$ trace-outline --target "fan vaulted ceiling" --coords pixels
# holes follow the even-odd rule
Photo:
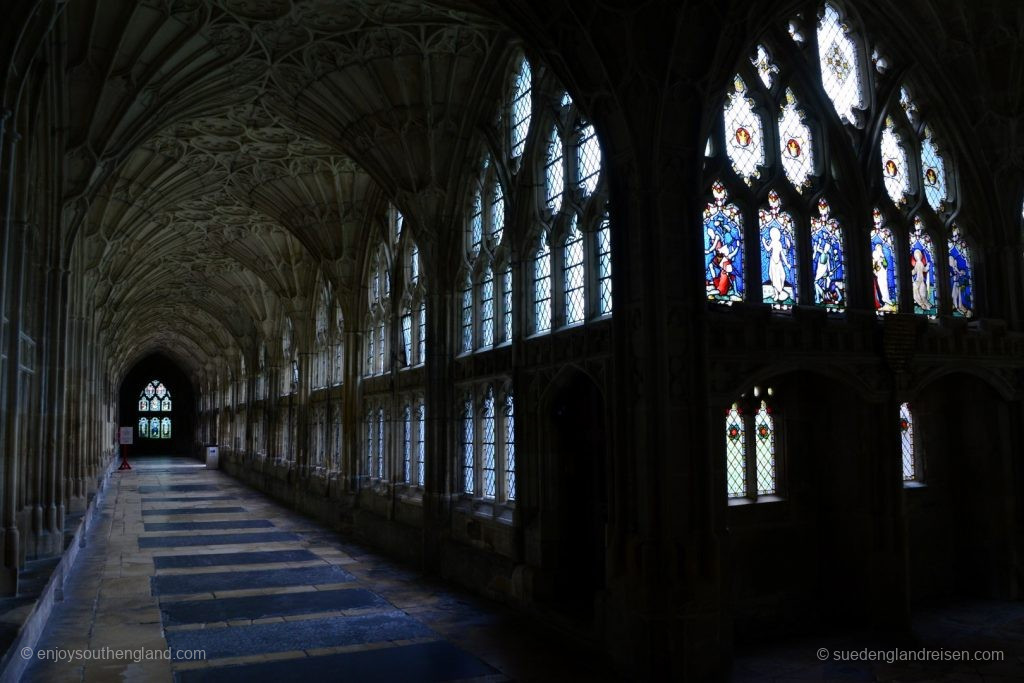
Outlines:
[[[65,227],[75,240],[72,266],[87,272],[91,309],[97,311],[121,372],[143,353],[162,348],[195,371],[207,360],[234,348],[252,349],[260,336],[278,335],[283,314],[299,327],[314,303],[309,300],[322,278],[342,294],[357,290],[360,246],[392,197],[422,231],[437,230],[452,208],[444,205],[464,171],[464,158],[487,98],[494,98],[509,37],[495,23],[467,13],[419,2],[308,0],[80,0],[66,5],[71,124],[67,134]]]

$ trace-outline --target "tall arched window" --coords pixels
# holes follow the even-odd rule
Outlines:
[[[917,449],[913,415],[910,405],[903,402],[900,407],[900,425],[903,478],[904,482],[912,482],[921,480],[922,469],[920,465]]]
[[[368,277],[368,302],[365,331],[365,345],[366,353],[364,371],[367,376],[382,374],[386,368],[386,346],[391,327],[391,281],[387,246],[381,244],[373,253],[369,266]]]
[[[170,415],[172,411],[172,402],[171,393],[161,381],[154,379],[145,385],[140,393],[138,401],[138,434],[141,439],[171,439],[172,421]]]
[[[329,293],[327,288],[322,288],[319,294],[314,323],[314,330],[315,352],[311,378],[313,390],[327,387],[330,381],[330,365],[331,357],[329,321]]]
[[[846,312],[851,300],[867,302],[879,314],[909,311],[932,318],[944,313],[965,317],[975,314],[973,271],[967,239],[952,219],[959,209],[952,175],[955,168],[936,123],[928,122],[905,83],[887,83],[888,61],[877,46],[868,60],[856,19],[832,0],[821,4],[815,20],[816,40],[804,40],[811,32],[799,16],[790,23],[790,37],[802,47],[795,51],[786,39],[767,34],[740,63],[719,106],[717,131],[708,139],[705,167],[711,196],[704,210],[702,227],[708,301],[720,304],[762,304],[784,313],[799,304],[814,304],[834,314]],[[758,245],[743,244],[744,225],[758,219]],[[855,293],[849,290],[848,282],[864,282],[873,290]],[[761,282],[760,292],[747,297],[746,282]],[[848,280],[851,270],[865,276]],[[942,278],[947,262],[949,287]],[[866,193],[849,191],[851,187],[865,187]]]
[[[773,391],[770,387],[764,391],[759,387],[754,387],[752,399],[744,398],[732,404],[726,413],[725,424],[725,450],[727,494],[729,498],[757,500],[760,496],[773,496],[779,493],[778,466],[778,445],[777,422],[773,406]]]

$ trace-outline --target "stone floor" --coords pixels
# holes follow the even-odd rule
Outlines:
[[[23,681],[177,681],[181,683],[244,681],[405,681],[606,680],[607,670],[593,653],[580,650],[509,610],[425,578],[331,532],[219,472],[205,470],[195,461],[178,458],[152,458],[136,461],[133,471],[115,474],[72,577],[37,646]],[[170,650],[171,660],[151,658]],[[195,662],[189,651],[203,652]]]

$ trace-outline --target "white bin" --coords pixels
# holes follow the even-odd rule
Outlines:
[[[219,450],[218,446],[206,446],[206,469],[218,469],[219,454]]]

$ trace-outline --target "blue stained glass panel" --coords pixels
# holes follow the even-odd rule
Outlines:
[[[937,313],[937,296],[936,292],[934,247],[931,237],[924,229],[923,223],[919,217],[914,218],[915,229],[910,237],[910,261],[912,289],[914,304],[914,313],[934,317]]]
[[[952,310],[953,315],[957,317],[972,317],[974,305],[973,298],[973,283],[970,250],[964,239],[959,227],[954,226],[949,241],[949,267]]]
[[[703,213],[704,245],[707,298],[712,301],[728,303],[743,301],[745,293],[743,262],[743,245],[742,220],[738,207],[727,203],[728,195],[724,186],[719,182],[715,182],[712,187],[714,201],[706,206]]]
[[[759,210],[761,249],[762,301],[778,309],[789,309],[798,301],[797,264],[795,229],[792,217],[781,209],[781,201],[776,192],[769,191],[769,208]]]
[[[830,208],[826,199],[820,199],[818,203],[819,217],[811,219],[813,262],[813,282],[815,293],[815,304],[836,311],[843,310],[845,306],[845,256],[842,229],[838,221],[830,216]]]

